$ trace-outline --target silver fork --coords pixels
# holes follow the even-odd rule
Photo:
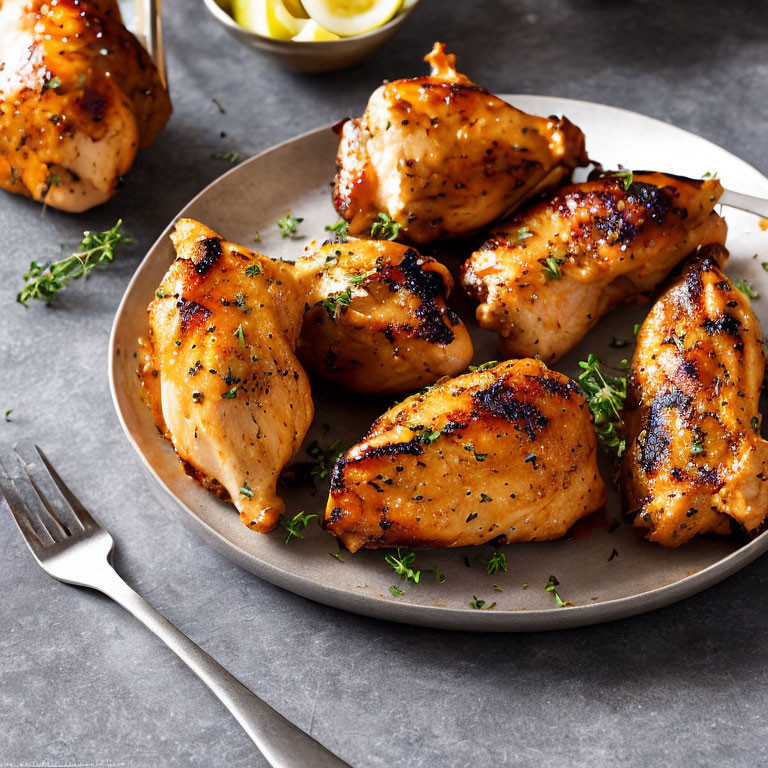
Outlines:
[[[273,768],[341,768],[348,765],[260,699],[147,603],[116,574],[109,561],[114,544],[111,535],[95,521],[61,479],[40,449],[32,443],[21,443],[14,447],[14,455],[5,468],[0,462],[0,494],[4,499],[36,560],[47,573],[62,582],[96,589],[110,597],[133,615],[169,646],[206,684],[235,717]]]

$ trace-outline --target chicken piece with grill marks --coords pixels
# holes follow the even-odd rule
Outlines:
[[[735,529],[752,535],[763,529],[768,511],[768,443],[761,436],[758,403],[766,366],[765,341],[758,321],[745,295],[730,282],[717,266],[728,256],[723,247],[714,245],[692,256],[681,275],[655,304],[640,330],[630,373],[629,398],[625,416],[629,446],[622,465],[621,490],[624,514],[638,526],[648,529],[648,538],[665,546],[679,546],[699,533],[728,533]]]
[[[273,260],[228,242],[197,221],[181,219],[172,235],[177,257],[163,279],[149,308],[149,337],[140,341],[140,373],[146,399],[159,429],[172,443],[192,475],[212,490],[223,489],[239,510],[242,521],[253,530],[266,533],[275,527],[285,507],[275,488],[280,472],[298,450],[314,416],[308,377],[293,353],[301,325],[303,298],[291,264]]]
[[[338,170],[333,197],[338,213],[349,222],[351,234],[367,233],[380,212],[386,214],[402,227],[401,237],[417,245],[441,238],[465,235],[476,231],[514,210],[525,200],[544,189],[559,185],[576,167],[587,163],[583,133],[565,118],[542,118],[524,113],[475,84],[455,69],[455,55],[447,53],[443,44],[437,42],[426,60],[433,70],[429,76],[387,82],[373,93],[363,116],[343,123],[337,159]]]
[[[152,143],[167,122],[171,109],[169,96],[150,57],[122,23],[116,0],[0,0],[0,188],[69,212],[81,212],[108,200],[132,164],[138,149]]]
[[[360,392],[383,395],[405,392],[433,383],[442,376],[455,374],[465,369],[474,353],[467,329],[459,317],[445,302],[454,283],[447,268],[435,260],[396,242],[375,240],[352,240],[341,243],[310,244],[306,255],[296,261],[296,275],[305,288],[307,306],[297,352],[301,360],[324,377]]]
[[[560,537],[580,518],[604,505],[606,490],[596,464],[596,442],[588,406],[578,386],[564,375],[551,371],[540,361],[530,359],[505,362],[438,383],[427,391],[408,398],[379,418],[364,439],[346,452],[335,465],[323,526],[351,549],[399,546],[453,547],[498,542],[545,540]]]
[[[718,180],[695,180],[659,173],[636,172],[632,174],[610,175],[587,182],[564,187],[498,227],[483,246],[473,254],[462,267],[461,280],[465,291],[480,302],[476,314],[480,326],[499,332],[501,353],[505,357],[538,356],[549,364],[561,359],[598,321],[600,317],[621,302],[653,289],[696,245],[725,242],[726,223],[713,209],[723,190]]]

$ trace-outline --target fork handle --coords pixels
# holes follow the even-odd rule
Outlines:
[[[762,217],[768,218],[768,199],[753,196],[725,189],[718,202],[721,204],[755,214]]]
[[[90,582],[92,586],[107,595],[133,615],[157,636],[183,661],[195,672],[234,716],[273,768],[351,768],[348,764],[338,758],[306,733],[286,719],[246,687],[129,587],[110,565],[105,564],[105,570]]]

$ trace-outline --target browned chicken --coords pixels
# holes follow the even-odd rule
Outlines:
[[[631,369],[629,398],[626,415],[628,450],[622,465],[621,489],[624,513],[637,525],[649,529],[648,538],[666,546],[679,546],[698,533],[727,533],[734,529],[754,534],[763,527],[768,511],[768,444],[760,435],[759,395],[765,373],[765,339],[747,298],[717,268],[728,257],[724,247],[713,244],[692,257],[677,280],[655,304],[640,331]]]
[[[606,490],[596,465],[596,442],[587,405],[577,384],[534,359],[505,362],[441,382],[393,407],[375,422],[365,439],[348,450],[335,466],[323,525],[350,549],[400,546],[458,547],[496,540],[500,542],[543,540],[561,537],[580,518],[604,505]]]
[[[442,264],[398,243],[378,240],[355,240],[341,243],[310,244],[305,255],[296,262],[297,277],[304,284],[307,307],[298,348],[299,359],[323,376],[357,391],[382,395],[404,392],[431,384],[441,377],[463,371],[472,358],[473,348],[466,328],[456,313],[445,304],[453,283],[450,273]]]
[[[149,338],[140,342],[140,374],[157,427],[169,439],[191,473],[213,491],[224,490],[240,512],[242,521],[256,532],[272,531],[285,507],[275,491],[280,472],[297,451],[313,419],[313,408],[308,379],[293,352],[301,325],[302,298],[290,264],[276,261],[230,243],[197,221],[181,219],[172,236],[177,254],[149,307]]]
[[[79,212],[104,202],[112,196],[121,177],[129,171],[139,147],[151,144],[163,128],[171,112],[169,97],[148,54],[124,27],[115,0],[0,0],[0,187],[66,211]]]
[[[725,242],[726,223],[713,209],[723,190],[718,180],[699,181],[659,173],[637,172],[633,176],[621,174],[564,187],[499,227],[462,267],[461,281],[466,291],[480,302],[476,312],[479,325],[500,333],[503,357],[538,356],[549,364],[555,362],[571,349],[613,306],[654,288],[696,245]]]
[[[342,128],[337,163],[339,168],[334,187],[334,203],[339,213],[350,222],[350,233],[366,234],[380,211],[402,226],[401,235],[411,243],[427,243],[442,237],[463,235],[476,231],[515,209],[526,199],[548,187],[557,186],[575,167],[587,164],[583,133],[565,118],[543,118],[523,113],[470,81],[455,69],[455,55],[447,53],[443,44],[437,42],[426,60],[433,70],[430,76],[398,80],[384,84],[372,94],[363,117],[345,122]]]

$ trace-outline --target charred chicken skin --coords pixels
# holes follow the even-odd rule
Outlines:
[[[612,176],[564,187],[501,225],[462,267],[461,280],[464,289],[479,302],[476,314],[479,325],[499,332],[502,356],[509,358],[537,355],[549,364],[561,359],[598,321],[602,315],[621,302],[653,289],[696,245],[725,242],[726,222],[712,210],[723,191],[718,180],[700,181],[658,173],[636,172],[632,178]]]
[[[140,375],[155,422],[194,476],[211,489],[226,492],[239,511],[243,522],[253,530],[266,533],[275,527],[285,507],[275,488],[280,473],[297,451],[313,419],[313,408],[308,379],[293,352],[301,325],[302,297],[290,264],[275,261],[228,242],[199,222],[180,219],[172,236],[177,255],[149,307],[149,337],[140,342]]]
[[[115,0],[0,0],[0,188],[69,212],[81,212],[110,199],[121,177],[129,171],[139,147],[152,143],[164,126],[171,112],[169,97],[148,54],[123,25]]]
[[[679,278],[655,304],[640,331],[630,373],[630,390],[626,415],[628,450],[622,465],[621,490],[624,513],[635,525],[649,529],[648,538],[665,546],[679,546],[699,533],[728,533],[734,529],[753,534],[763,527],[768,509],[768,443],[761,438],[758,402],[766,365],[764,336],[747,299],[717,267],[728,256],[722,245],[706,247],[690,259]]]
[[[307,254],[296,262],[296,275],[305,287],[306,307],[298,350],[301,361],[324,377],[357,391],[381,395],[405,392],[431,384],[441,377],[463,371],[472,358],[473,350],[467,329],[446,301],[453,284],[449,271],[440,263],[394,241],[356,240],[342,243],[311,244]]]
[[[582,132],[565,118],[543,118],[523,113],[475,84],[455,69],[455,55],[447,53],[443,44],[437,42],[426,60],[433,70],[430,76],[398,80],[383,85],[372,94],[363,117],[343,123],[337,161],[338,169],[334,191],[334,203],[340,215],[349,221],[351,234],[367,233],[380,211],[402,226],[401,236],[414,244],[424,244],[443,237],[465,235],[479,229],[517,208],[523,201],[546,188],[555,186],[570,175],[573,168],[587,163]]]
[[[364,440],[347,451],[335,465],[323,526],[351,549],[398,546],[455,547],[495,541],[504,542],[554,539],[563,535],[579,518],[603,506],[606,490],[596,465],[596,442],[587,405],[577,385],[565,376],[547,369],[541,362],[531,359],[506,362],[441,382],[393,407],[376,421]]]

